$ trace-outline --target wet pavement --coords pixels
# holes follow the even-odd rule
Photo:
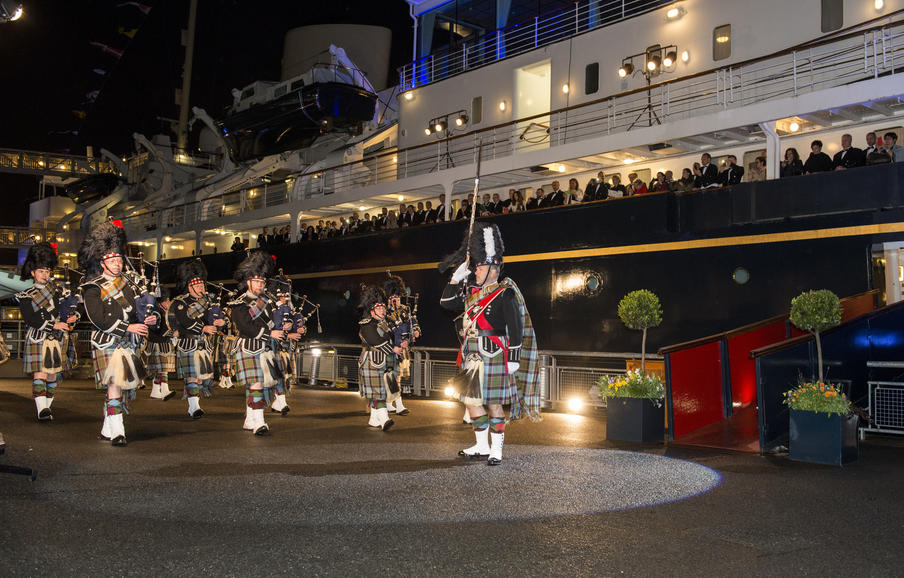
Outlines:
[[[904,486],[904,438],[871,436],[861,444],[860,461],[843,468],[795,463],[786,458],[605,440],[605,412],[594,409],[580,415],[547,413],[542,424],[518,423],[508,426],[503,464],[496,467],[456,458],[457,449],[474,444],[470,428],[461,423],[462,406],[443,400],[405,399],[410,410],[388,433],[368,428],[364,404],[356,393],[305,389],[292,391],[288,416],[267,415],[272,435],[258,438],[242,430],[244,392],[219,389],[201,404],[208,414],[194,421],[178,396],[167,402],[151,400],[143,389],[125,422],[129,446],[118,449],[98,438],[102,417],[102,397],[88,381],[68,381],[58,390],[53,423],[37,423],[26,380],[0,379],[0,429],[8,445],[0,463],[37,468],[37,480],[0,473],[0,554],[4,575],[341,575],[589,575],[732,575],[819,574],[892,575],[901,573],[904,508],[898,495]]]

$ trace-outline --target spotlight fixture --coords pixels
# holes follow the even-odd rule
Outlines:
[[[630,60],[626,62],[624,60],[621,66],[618,70],[618,74],[620,78],[624,78],[632,74],[634,70],[634,67]]]
[[[681,6],[675,6],[666,11],[666,19],[669,21],[676,21],[682,18],[686,14],[686,10]]]
[[[447,125],[445,120],[439,120],[434,124],[434,128],[433,126],[435,132],[441,132],[446,129]]]
[[[464,113],[460,113],[455,119],[455,125],[460,127],[468,123],[469,118],[467,114]]]
[[[21,18],[23,14],[23,9],[21,3],[13,0],[0,0],[0,23],[15,21]]]
[[[789,130],[792,132],[796,132],[800,129],[800,125],[796,121],[792,121],[789,125]]]
[[[662,61],[663,68],[670,68],[674,65],[677,60],[677,56],[676,51],[672,50],[667,53],[666,54]]]
[[[647,53],[646,63],[646,67],[649,72],[654,72],[658,71],[662,62],[662,58],[659,54],[655,53]]]
[[[404,99],[408,101],[409,101],[413,99],[413,93],[412,91],[408,91],[404,93]]]
[[[428,126],[424,129],[425,135],[426,135],[428,136],[432,134],[432,128]]]
[[[469,117],[466,110],[459,110],[454,112],[444,114],[430,120],[427,126],[424,130],[425,135],[428,136],[445,132],[451,132],[451,129],[462,127],[466,125],[469,121]]]

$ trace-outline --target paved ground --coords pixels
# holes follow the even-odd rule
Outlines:
[[[904,487],[904,439],[872,436],[861,447],[861,459],[850,467],[836,468],[795,463],[783,458],[660,446],[607,443],[603,411],[579,416],[549,413],[541,424],[514,424],[508,429],[504,464],[496,468],[456,459],[457,450],[474,442],[469,429],[460,423],[461,406],[440,400],[408,400],[412,414],[397,418],[397,427],[387,433],[369,430],[360,397],[346,392],[304,390],[291,393],[292,414],[268,418],[273,434],[261,439],[241,430],[243,393],[223,390],[202,403],[209,415],[191,421],[181,400],[151,401],[144,389],[126,423],[129,447],[115,448],[97,438],[101,422],[101,397],[88,382],[68,382],[57,397],[54,423],[35,422],[25,380],[0,380],[0,429],[9,445],[0,463],[37,467],[38,479],[0,474],[0,557],[3,575],[414,575],[767,575],[785,574],[881,576],[901,574],[904,507],[898,495]]]

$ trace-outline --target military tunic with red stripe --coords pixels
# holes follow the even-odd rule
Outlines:
[[[467,304],[457,285],[447,284],[440,302],[444,308],[457,311],[464,310],[462,343],[457,363],[463,368],[469,357],[479,356],[482,366],[480,380],[484,404],[510,404],[517,398],[515,375],[508,372],[507,364],[520,362],[523,333],[522,321],[514,291],[497,283],[482,287],[468,287]]]

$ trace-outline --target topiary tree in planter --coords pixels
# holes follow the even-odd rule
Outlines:
[[[813,290],[804,292],[792,299],[789,318],[792,323],[801,330],[808,331],[814,334],[817,346],[818,368],[818,381],[823,383],[823,361],[820,337],[820,332],[837,325],[841,322],[842,311],[839,296],[828,290]]]
[[[662,320],[662,309],[658,296],[651,291],[642,289],[630,292],[619,302],[617,313],[622,322],[630,329],[643,330],[642,343],[641,366],[641,374],[645,375],[645,343],[648,328],[658,326]]]

